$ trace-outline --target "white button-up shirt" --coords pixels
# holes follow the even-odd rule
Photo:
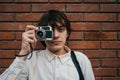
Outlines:
[[[62,55],[59,56],[52,53],[49,50],[45,49],[47,50],[34,51],[32,58],[30,60],[22,61],[18,58],[16,58],[7,70],[1,75],[0,76],[0,80],[80,80],[79,77],[77,70],[71,58],[70,49],[67,47],[65,47],[65,49],[67,52],[66,54]],[[87,57],[87,56],[80,52],[76,52],[75,50],[75,54],[82,70],[84,78],[86,79],[84,80],[95,80],[91,65],[91,64],[88,58]]]

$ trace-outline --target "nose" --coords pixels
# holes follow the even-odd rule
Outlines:
[[[53,35],[54,40],[55,39],[59,38],[59,32],[55,29],[54,28]]]

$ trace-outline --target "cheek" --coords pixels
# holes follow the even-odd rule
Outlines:
[[[66,40],[68,36],[66,33],[64,36],[63,34],[62,38],[61,36],[62,40],[66,41]]]
[[[66,39],[67,39],[69,35],[68,34],[66,31]]]

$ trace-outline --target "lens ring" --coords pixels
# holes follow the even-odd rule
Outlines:
[[[45,30],[41,29],[36,31],[36,36],[38,40],[43,40],[45,37],[45,33],[46,35]]]

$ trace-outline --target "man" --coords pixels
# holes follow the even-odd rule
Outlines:
[[[69,37],[71,30],[70,23],[65,14],[64,13],[57,10],[49,10],[42,16],[39,22],[38,26],[51,26],[53,30],[53,39],[48,41],[41,41],[42,45],[47,49],[43,50],[37,50],[32,52],[33,54],[31,58],[29,60],[28,57],[30,57],[31,50],[31,46],[33,48],[35,48],[37,41],[38,41],[35,36],[35,33],[38,29],[38,27],[32,25],[28,25],[26,28],[25,32],[22,35],[22,45],[21,50],[19,54],[10,66],[0,77],[1,80],[80,80],[78,72],[71,58],[71,50],[65,45],[67,40]],[[84,54],[80,52],[74,51],[75,54],[79,63],[85,80],[95,80],[90,61],[88,59]]]

